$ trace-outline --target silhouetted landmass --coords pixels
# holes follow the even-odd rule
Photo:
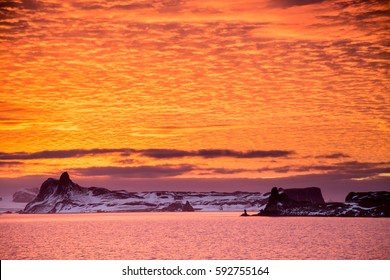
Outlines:
[[[93,187],[88,188],[82,187],[76,184],[70,179],[69,174],[64,172],[59,179],[48,178],[42,185],[36,198],[25,206],[23,213],[74,213],[97,212],[135,212],[166,211],[182,211],[186,212],[195,211],[238,211],[244,208],[255,211],[264,207],[268,200],[269,194],[264,194],[252,192],[236,192],[232,193],[216,192],[174,192],[170,191],[142,192],[113,191],[108,189]]]
[[[390,217],[390,192],[375,192],[349,193],[344,203],[325,203],[320,189],[315,187],[298,189],[281,189],[273,188],[269,194],[238,192],[230,193],[204,192],[200,193],[194,192],[171,192],[167,191],[151,192],[139,192],[133,193],[122,190],[114,191],[103,188],[92,187],[88,188],[82,187],[72,181],[68,173],[64,172],[59,179],[49,178],[44,182],[35,198],[27,204],[22,213],[74,213],[97,212],[135,212],[166,211],[174,212],[211,211],[235,211],[245,208],[243,216],[250,216],[246,211],[259,211],[259,213],[251,216],[335,216],[358,217]]]
[[[267,204],[264,210],[261,211],[260,216],[332,216],[355,217],[390,217],[390,192],[373,192],[349,193],[346,198],[345,203],[324,203],[320,188],[313,188],[286,190],[273,188]]]

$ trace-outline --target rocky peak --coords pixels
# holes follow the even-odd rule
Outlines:
[[[60,177],[59,181],[58,182],[58,186],[56,192],[57,195],[66,195],[73,190],[77,188],[77,186],[72,182],[68,173],[66,172],[64,172]]]
[[[186,201],[185,205],[180,202],[176,202],[172,203],[166,207],[163,208],[162,211],[175,212],[181,211],[182,212],[193,212],[194,210],[194,209],[189,202],[190,201]]]
[[[39,191],[37,198],[38,201],[41,201],[52,195],[59,196],[67,196],[70,192],[75,191],[81,191],[81,187],[71,181],[69,174],[65,172],[61,175],[59,180],[57,179],[50,178],[45,181],[42,185]]]
[[[182,211],[185,212],[193,212],[194,210],[190,203],[188,202],[190,201],[186,201],[185,205],[182,207]]]
[[[60,185],[67,185],[71,183],[72,181],[71,182],[70,177],[68,173],[67,172],[63,172],[60,177],[59,182]]]

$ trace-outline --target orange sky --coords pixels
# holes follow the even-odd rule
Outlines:
[[[159,0],[149,1],[70,1],[0,0],[0,188],[39,186],[42,178],[58,175],[67,169],[76,182],[134,189],[175,189],[253,190],[264,191],[273,187],[318,186],[328,191],[329,198],[336,187],[343,190],[390,189],[389,66],[389,10],[387,1],[254,0],[232,1]],[[25,178],[39,178],[28,183]]]

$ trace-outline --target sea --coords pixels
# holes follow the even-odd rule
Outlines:
[[[166,260],[327,260],[390,260],[390,218],[308,217],[264,217],[258,216],[242,217],[236,212],[191,212],[185,213],[149,212],[147,213],[99,213],[77,214],[0,214],[0,259],[5,260],[19,259],[36,260]]]

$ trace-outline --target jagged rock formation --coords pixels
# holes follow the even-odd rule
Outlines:
[[[64,172],[58,180],[51,178],[47,179],[42,185],[36,198],[25,206],[24,213],[50,213],[73,212],[99,212],[104,211],[110,207],[115,200],[134,199],[140,199],[137,195],[123,191],[112,191],[102,188],[90,187],[92,188],[84,188],[72,182],[67,172]],[[157,206],[141,202],[137,203],[125,201],[116,209],[119,211],[124,208],[131,209],[135,206],[138,209]]]
[[[166,207],[165,207],[160,211],[177,212],[192,212],[195,210],[187,200],[185,204],[183,204],[180,202],[176,202],[172,203]]]
[[[150,192],[141,192],[113,191],[103,188],[91,187],[87,189],[76,184],[70,179],[69,174],[64,172],[59,179],[48,178],[42,185],[36,198],[25,206],[24,213],[69,213],[92,212],[134,212],[141,211],[145,212],[152,211],[239,211],[244,208],[250,211],[257,211],[265,207],[269,194],[242,192],[227,193],[219,192],[172,192],[168,191]]]
[[[188,202],[190,201],[186,201],[186,202],[183,206],[182,211],[185,212],[193,212],[194,210],[190,203]]]
[[[13,202],[24,203],[28,203],[35,199],[35,198],[39,192],[39,189],[37,188],[31,188],[29,189],[24,189],[17,191],[13,194],[12,200]]]
[[[292,189],[281,189],[273,188],[271,192],[266,194],[243,192],[226,193],[208,192],[171,192],[167,191],[153,192],[141,192],[113,191],[103,188],[91,187],[86,189],[71,181],[68,173],[64,172],[59,179],[48,178],[42,185],[36,197],[26,205],[23,213],[72,213],[95,212],[178,211],[240,211],[244,209],[251,211],[261,211],[257,215],[278,216],[345,216],[390,217],[390,192],[349,193],[345,203],[324,203],[320,188]]]
[[[291,192],[288,190],[273,188],[267,204],[260,214],[264,216],[337,216],[360,217],[390,217],[390,192],[377,192],[355,193],[351,193],[347,195],[345,203],[328,203],[322,202],[323,200],[320,189],[316,188],[302,189],[295,189]]]

